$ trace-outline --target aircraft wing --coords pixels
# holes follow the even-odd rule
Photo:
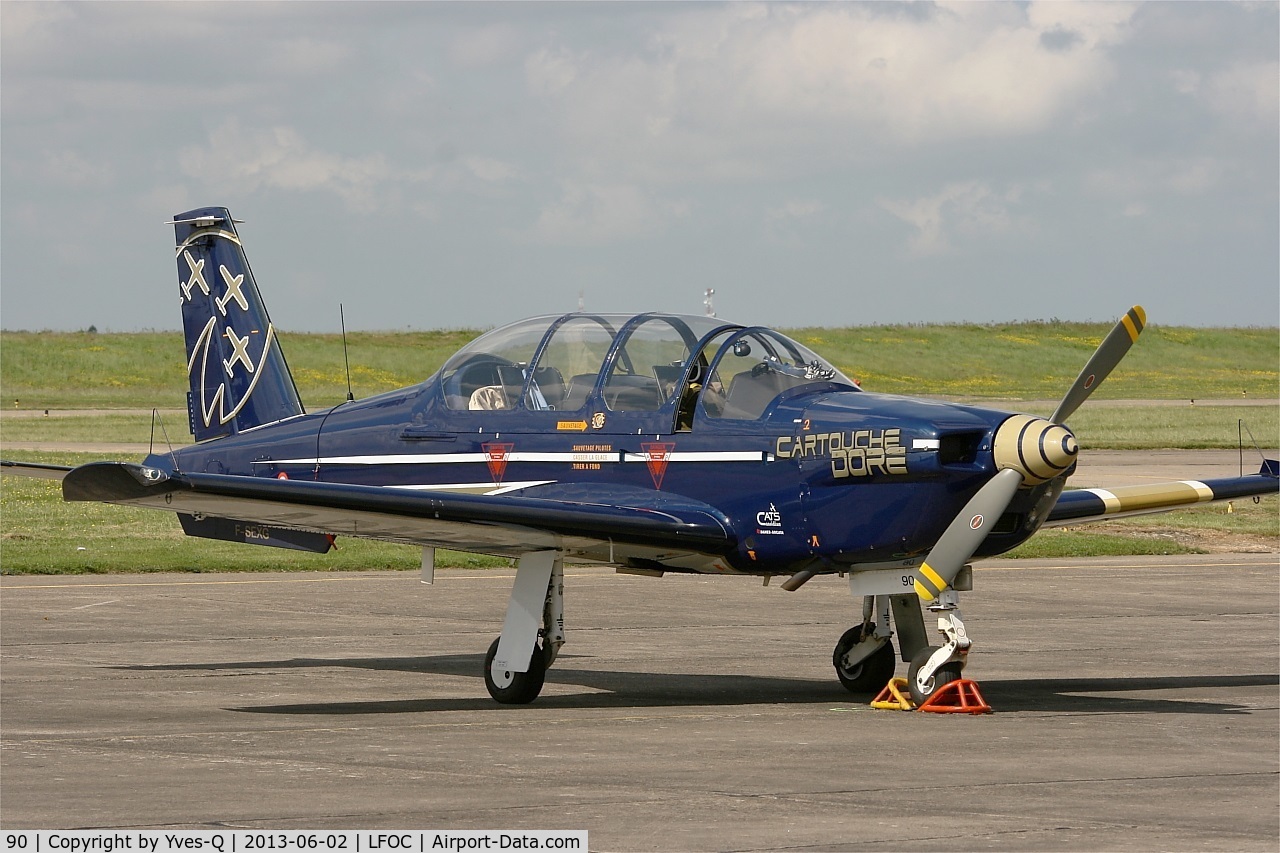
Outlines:
[[[100,501],[172,511],[200,522],[214,518],[328,535],[343,535],[514,556],[538,549],[555,549],[586,554],[608,545],[639,554],[649,552],[723,554],[737,544],[728,519],[710,505],[661,492],[630,488],[569,488],[532,497],[525,495],[485,496],[322,482],[197,473],[166,473],[137,464],[98,461],[68,471],[62,482],[66,501]]]
[[[1277,476],[1278,466],[1275,460],[1266,460],[1258,474],[1200,481],[1180,481],[1121,487],[1110,489],[1092,488],[1064,491],[1044,522],[1045,527],[1071,525],[1127,516],[1162,512],[1196,504],[1234,500],[1257,495],[1275,494],[1280,488],[1280,480]]]

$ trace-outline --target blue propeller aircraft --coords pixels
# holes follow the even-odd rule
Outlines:
[[[862,613],[835,645],[833,661],[839,681],[852,692],[878,692],[896,670],[893,636],[917,704],[960,675],[971,645],[958,605],[958,593],[972,588],[971,560],[1009,551],[1041,528],[1277,492],[1277,463],[1265,461],[1258,475],[1110,489],[1063,490],[1078,458],[1077,441],[1065,423],[1123,357],[1142,330],[1146,315],[1136,306],[1116,324],[1048,419],[969,406],[866,392],[817,354],[774,330],[701,316],[574,313],[534,318],[491,330],[464,347],[421,384],[314,412],[305,412],[227,208],[200,208],[173,218],[189,380],[188,409],[194,445],[152,453],[142,463],[98,462],[71,468],[6,461],[5,472],[60,479],[66,501],[100,501],[176,512],[187,535],[325,552],[338,534],[421,545],[424,580],[433,577],[436,547],[512,557],[518,565],[502,631],[489,649],[482,670],[489,693],[501,704],[535,700],[563,643],[563,561],[586,561],[656,578],[668,572],[783,577],[782,588],[793,592],[817,574],[844,574]],[[939,643],[931,644],[920,603],[938,616]]]

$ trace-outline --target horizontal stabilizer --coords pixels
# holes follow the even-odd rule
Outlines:
[[[0,460],[0,473],[12,475],[61,481],[72,468],[68,466]]]

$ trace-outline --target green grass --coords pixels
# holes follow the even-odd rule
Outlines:
[[[1238,421],[1243,420],[1249,431],[1243,434],[1245,447],[1251,447],[1250,432],[1264,450],[1280,446],[1280,405],[1259,406],[1123,405],[1090,406],[1087,401],[1070,419],[1069,424],[1084,451],[1092,449],[1204,449],[1237,447],[1240,435]],[[1053,406],[1029,413],[1049,417]]]
[[[1008,559],[1027,558],[1076,558],[1151,555],[1169,555],[1203,553],[1203,550],[1178,543],[1170,538],[1134,536],[1116,532],[1047,529],[1041,531],[1019,547],[1001,556]]]
[[[0,401],[6,409],[15,407],[32,409],[184,407],[187,384],[182,334],[178,332],[115,333],[1,331],[0,336]],[[428,378],[451,354],[479,333],[468,330],[392,333],[349,333],[348,344],[353,392],[358,398],[414,384]],[[342,403],[347,391],[341,336],[335,335],[281,333],[282,346],[304,403],[313,410]]]
[[[56,412],[51,417],[6,417],[0,411],[0,442],[148,443],[153,439],[151,414],[105,414],[59,416]],[[161,413],[163,428],[159,425],[155,426],[154,438],[157,449],[166,447],[165,435],[174,446],[189,444],[193,441],[187,425],[187,415],[183,411],[167,410]]]
[[[1033,400],[1060,399],[1112,324],[1045,322],[995,325],[884,326],[844,329],[798,329],[789,333],[835,363],[849,375],[860,378],[867,390],[904,394]],[[1148,326],[1125,360],[1097,392],[1098,399],[1144,399],[1237,398],[1243,395],[1274,400],[1280,380],[1280,332],[1276,328],[1220,329]]]
[[[1232,502],[1230,513],[1226,504],[1189,508],[1170,512],[1095,523],[1081,527],[1044,529],[1022,545],[1003,556],[1010,558],[1039,558],[1185,554],[1207,552],[1211,544],[1248,537],[1251,542],[1273,548],[1280,543],[1280,515],[1276,497],[1266,497],[1256,504],[1250,499]]]
[[[798,329],[790,333],[862,381],[867,390],[904,394],[1016,400],[1059,399],[1110,327],[1106,324],[1048,322],[999,325],[882,326],[841,329]],[[0,402],[8,410],[16,399],[21,409],[182,407],[187,389],[182,337],[178,331],[124,334],[0,331]],[[1276,398],[1280,382],[1280,332],[1276,328],[1204,329],[1151,325],[1120,367],[1097,392],[1098,399]],[[451,353],[477,334],[472,330],[350,334],[348,338],[353,388],[358,398],[412,384],[429,377]],[[280,341],[307,407],[315,410],[341,402],[347,393],[340,336],[281,332]]]

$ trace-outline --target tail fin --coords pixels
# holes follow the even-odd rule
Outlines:
[[[190,386],[188,408],[191,431],[197,441],[221,437],[305,413],[246,258],[233,220],[226,208],[203,208],[176,215],[173,222],[176,234],[176,255]]]

